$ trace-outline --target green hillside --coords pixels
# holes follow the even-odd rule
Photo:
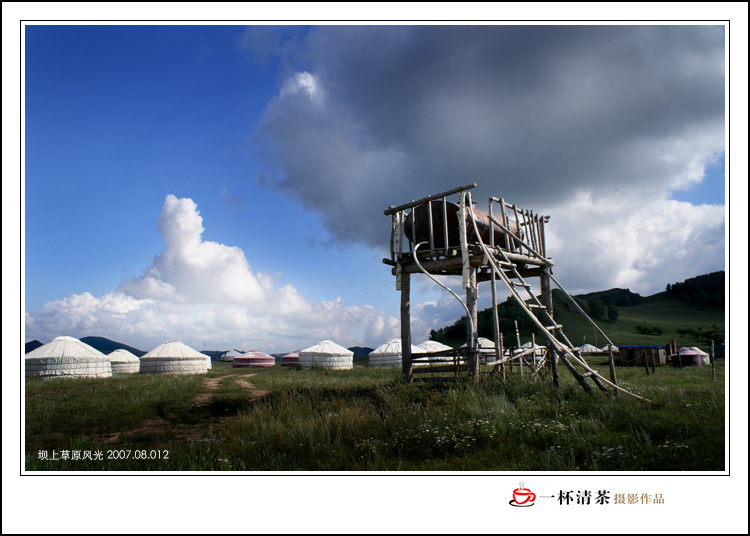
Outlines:
[[[638,305],[616,307],[619,314],[616,321],[595,320],[615,345],[643,344],[664,346],[673,338],[679,345],[696,346],[706,349],[710,346],[709,342],[692,337],[685,333],[686,329],[696,332],[716,332],[716,343],[722,342],[725,324],[725,311],[721,309],[702,308],[668,297],[666,293],[661,293],[648,297],[644,297]],[[577,345],[587,342],[600,347],[607,343],[579,313],[570,311],[569,300],[559,291],[553,291],[553,299],[555,319],[564,326],[564,331],[570,340]],[[655,334],[643,333],[650,330]]]
[[[719,288],[715,282],[723,276],[723,271],[685,281],[692,284],[710,281],[712,294],[721,293],[722,300],[701,300],[701,306],[672,291],[663,292],[647,297],[643,297],[626,289],[613,289],[573,297],[616,346],[637,344],[665,346],[674,338],[678,346],[697,346],[705,350],[709,349],[711,338],[718,344],[724,342],[725,310],[716,304],[723,304],[723,285]],[[560,290],[553,289],[553,303],[555,320],[564,326],[563,331],[574,345],[589,343],[601,348],[607,342],[576,309],[569,298]],[[498,306],[501,330],[506,345],[516,345],[515,320],[518,324],[518,329],[522,343],[530,340],[533,332],[538,342],[543,341],[543,334],[526,315],[518,304],[510,298]],[[464,316],[453,325],[431,332],[431,338],[456,346],[465,343],[466,321]],[[494,339],[492,312],[489,308],[478,313],[478,336]]]

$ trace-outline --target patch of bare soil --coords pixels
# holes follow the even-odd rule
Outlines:
[[[204,387],[210,391],[217,391],[223,378],[203,378],[203,383]],[[193,400],[193,405],[202,405],[207,404],[211,400],[213,396],[212,392],[206,393],[201,393],[196,396]]]
[[[261,397],[269,393],[269,391],[257,389],[255,385],[242,378],[245,378],[254,376],[257,374],[247,374],[245,375],[239,376],[235,379],[235,383],[240,386],[249,389],[251,395],[256,398]]]

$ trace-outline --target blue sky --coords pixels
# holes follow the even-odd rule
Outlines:
[[[550,216],[549,246],[560,279],[572,293],[623,287],[648,295],[663,290],[667,283],[725,268],[724,26],[545,27],[531,26],[389,26],[25,25],[25,31],[25,338],[47,341],[59,335],[108,337],[147,350],[171,337],[200,348],[256,348],[270,352],[289,351],[330,337],[345,345],[376,346],[398,334],[399,296],[389,269],[381,263],[388,246],[390,222],[381,212],[388,206],[477,181],[475,196],[483,205],[490,194]],[[459,318],[461,307],[428,280],[414,283],[415,340]],[[480,289],[480,307],[489,306],[489,293]]]

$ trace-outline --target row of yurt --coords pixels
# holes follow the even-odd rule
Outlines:
[[[340,370],[353,368],[353,352],[329,340],[324,340],[315,345],[298,352],[299,360],[299,366],[304,369],[313,367]]]
[[[403,358],[402,346],[402,342],[400,338],[396,338],[388,341],[368,354],[369,367],[378,367],[401,366]],[[428,340],[416,345],[411,345],[411,352],[415,366],[424,365],[430,363],[420,363],[419,358],[423,354],[448,351],[454,348],[436,341]],[[445,356],[429,357],[430,361],[452,361],[453,357],[449,355]]]
[[[265,367],[275,367],[275,358],[258,350],[251,350],[253,351],[246,352],[233,358],[233,368]]]

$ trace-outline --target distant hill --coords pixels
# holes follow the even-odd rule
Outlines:
[[[146,353],[146,352],[118,342],[107,339],[108,338],[93,336],[88,336],[80,339],[83,342],[91,346],[104,354],[108,354],[117,349],[124,349],[137,356],[140,357]]]
[[[25,343],[25,353],[28,353],[39,347],[43,346],[44,343],[41,342],[35,339],[35,340]]]
[[[367,357],[373,350],[373,348],[365,347],[354,346],[347,349],[354,353],[353,358],[360,358]]]
[[[669,285],[667,291],[644,297],[625,289],[613,289],[573,296],[574,300],[583,308],[615,345],[640,344],[665,345],[674,338],[678,345],[708,347],[713,339],[717,344],[724,341],[725,312],[723,306],[713,307],[707,304],[723,303],[724,271],[687,280],[684,284]],[[555,321],[563,325],[565,334],[575,346],[586,342],[601,347],[607,342],[578,311],[569,298],[559,289],[552,290]],[[519,337],[522,343],[530,340],[533,333],[537,342],[544,341],[544,335],[511,297],[498,305],[500,328],[505,344],[511,346],[516,344],[515,324],[518,324]],[[452,325],[431,332],[430,338],[455,346],[464,344],[466,336],[466,320],[464,315]],[[494,340],[494,331],[491,307],[478,312],[478,336]],[[702,299],[687,299],[682,296],[701,293]],[[669,292],[676,287],[680,289],[690,289],[690,293]]]

